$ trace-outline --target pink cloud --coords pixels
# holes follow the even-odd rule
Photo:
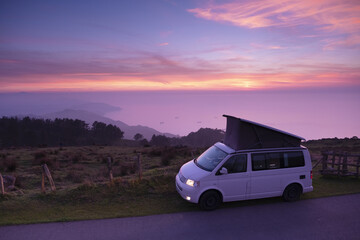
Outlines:
[[[0,63],[18,63],[20,62],[15,60],[9,59],[0,59]]]
[[[357,1],[345,0],[346,1],[330,0],[253,0],[245,2],[235,2],[220,4],[210,4],[204,7],[189,9],[188,11],[197,17],[213,21],[228,23],[239,27],[252,28],[279,27],[296,27],[301,25],[305,25],[313,27],[325,33],[341,34],[345,34],[344,39],[333,44],[331,46],[342,45],[351,46],[360,44],[357,39],[360,34],[360,6]]]
[[[170,44],[167,42],[162,43],[158,44],[158,46],[166,46]]]
[[[251,43],[250,45],[254,48],[258,49],[262,49],[275,50],[286,49],[286,47],[279,46],[275,45],[266,45],[255,43]]]

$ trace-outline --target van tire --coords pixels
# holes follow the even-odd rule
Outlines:
[[[220,194],[216,191],[212,190],[208,191],[207,191],[201,195],[199,202],[199,205],[202,210],[208,210],[206,211],[214,210],[220,206],[221,202],[221,198]]]
[[[291,202],[296,201],[300,199],[300,195],[302,194],[302,187],[298,184],[289,184],[291,185],[287,186],[283,193],[283,197],[284,201],[289,202]]]

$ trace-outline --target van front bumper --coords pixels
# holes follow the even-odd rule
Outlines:
[[[180,181],[179,174],[177,174],[175,183],[177,192],[179,193],[181,197],[190,202],[194,203],[198,203],[198,192],[196,188],[197,187],[191,187]]]

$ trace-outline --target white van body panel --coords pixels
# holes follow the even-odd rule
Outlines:
[[[223,200],[224,202],[241,200],[245,200],[247,197],[249,193],[250,187],[250,175],[247,171],[246,173],[238,173],[222,175],[217,176],[217,184],[219,189],[221,189]]]
[[[218,143],[214,145],[229,154],[221,161],[213,171],[205,171],[195,164],[194,160],[188,162],[182,166],[176,178],[176,189],[183,198],[194,203],[198,203],[200,198],[203,193],[209,190],[215,190],[221,193],[222,200],[223,202],[281,196],[287,186],[295,183],[301,185],[303,193],[309,192],[313,190],[311,177],[312,167],[310,155],[308,151],[305,147],[278,149],[265,149],[241,151],[237,152],[222,143]],[[253,170],[252,163],[252,154],[265,153],[271,153],[275,152],[280,153],[293,151],[302,152],[304,157],[304,166],[272,169],[260,170]],[[219,172],[225,162],[230,158],[237,155],[247,155],[247,161],[246,171],[242,172],[227,174],[219,174]],[[196,186],[190,186],[186,184],[187,179],[194,180],[200,184]]]
[[[197,181],[209,175],[211,173],[200,168],[195,165],[194,160],[193,160],[186,163],[181,167],[180,171],[185,178],[190,179]]]

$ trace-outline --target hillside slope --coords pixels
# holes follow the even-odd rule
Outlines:
[[[121,121],[116,121],[111,119],[88,111],[80,110],[67,109],[62,111],[41,115],[40,117],[46,119],[66,118],[73,119],[78,119],[84,121],[90,125],[96,121],[114,125],[120,128],[124,133],[124,139],[133,139],[134,135],[138,133],[142,134],[146,139],[150,140],[153,135],[164,135],[168,137],[176,137],[175,135],[167,133],[162,133],[152,128],[144,126],[139,125],[135,126],[131,126]]]

